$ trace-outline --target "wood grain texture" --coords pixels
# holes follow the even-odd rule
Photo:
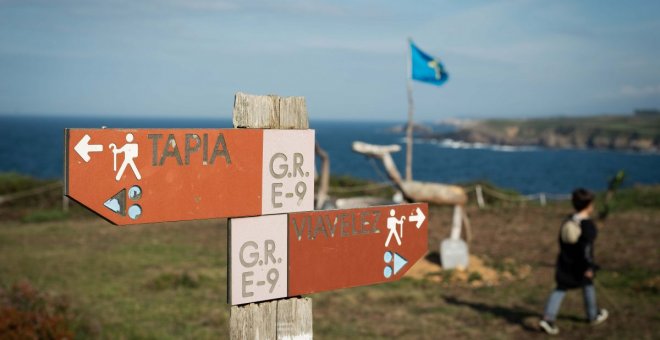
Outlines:
[[[290,298],[266,302],[256,303],[239,306],[232,306],[230,312],[230,339],[311,339],[313,335],[313,325],[312,298]],[[233,123],[235,128],[292,129],[308,129],[309,125],[306,104],[304,97],[281,97],[274,95],[260,96],[238,92],[235,96],[235,100],[233,112]]]
[[[277,339],[313,339],[312,299],[308,298],[290,298],[277,301]]]
[[[277,334],[276,326],[277,314],[277,301],[273,301],[256,304],[250,304],[242,306],[232,306],[230,312],[230,339],[275,339]]]
[[[235,128],[252,128],[275,129],[309,129],[309,124],[305,97],[282,97],[275,95],[253,95],[240,92],[236,92],[233,113],[233,124]]]
[[[305,98],[303,97],[279,97],[279,129],[309,129],[308,115]]]
[[[467,201],[467,196],[464,190],[459,186],[428,182],[410,181],[402,181],[401,186],[405,195],[417,202],[424,202],[433,203],[441,205],[464,205]]]

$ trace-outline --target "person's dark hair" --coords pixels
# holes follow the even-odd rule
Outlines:
[[[595,197],[593,193],[586,189],[582,188],[577,188],[579,189],[574,190],[572,194],[572,203],[575,210],[579,212],[586,208],[593,202]]]

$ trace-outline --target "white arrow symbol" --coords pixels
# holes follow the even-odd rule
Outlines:
[[[98,152],[103,151],[103,145],[89,144],[91,137],[86,134],[77,144],[73,149],[82,157],[85,162],[89,162],[91,158],[89,155],[90,152]]]
[[[398,254],[396,253],[394,253],[394,274],[397,274],[408,262],[407,260]]]
[[[418,206],[416,209],[417,215],[412,215],[409,217],[409,221],[413,222],[417,222],[416,224],[416,228],[420,228],[425,219],[425,216],[422,211]]]

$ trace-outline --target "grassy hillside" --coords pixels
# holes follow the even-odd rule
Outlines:
[[[660,151],[660,115],[650,116],[616,115],[603,115],[601,116],[541,118],[537,119],[499,119],[480,121],[462,129],[457,132],[439,136],[441,138],[450,138],[470,142],[512,145],[539,145],[549,147],[570,147],[585,148],[618,149],[648,151]]]
[[[563,132],[588,131],[596,131],[605,136],[630,135],[635,135],[640,137],[657,138],[660,134],[660,116],[607,115],[600,116],[580,117],[565,117],[545,118],[521,120],[508,120],[504,119],[490,120],[486,120],[482,124],[498,131],[503,132],[508,128],[516,126],[522,130],[537,134],[551,130]]]
[[[30,224],[19,220],[0,220],[0,311],[5,321],[37,316],[82,338],[207,339],[228,338],[229,308],[226,303],[227,239],[226,220],[217,220],[116,227],[98,218],[80,216],[75,219]],[[408,278],[393,283],[314,294],[314,336],[321,339],[372,338],[433,339],[442,338],[470,339],[544,338],[535,327],[539,314],[552,287],[558,223],[569,209],[565,202],[550,206],[511,206],[479,210],[475,207],[468,208],[475,236],[469,250],[499,271],[510,271],[512,264],[530,267],[529,276],[492,286],[476,286],[449,281],[435,282],[432,277],[452,274],[438,271],[418,279]],[[657,307],[660,303],[660,259],[657,242],[660,238],[660,209],[632,208],[613,213],[602,228],[596,247],[596,258],[604,268],[598,279],[599,303],[611,311],[611,318],[603,325],[591,327],[584,322],[581,294],[576,291],[569,293],[563,305],[559,321],[564,339],[650,339],[659,337]],[[437,257],[439,242],[448,236],[452,213],[449,208],[431,207],[428,250]],[[660,188],[646,194],[657,198]],[[470,274],[471,280],[479,280],[478,276]]]

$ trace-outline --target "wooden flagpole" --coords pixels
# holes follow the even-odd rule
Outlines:
[[[414,108],[412,88],[412,65],[411,52],[412,51],[408,50],[407,54],[408,58],[407,69],[407,87],[408,109],[408,121],[406,131],[406,162],[405,181],[412,181],[412,160],[413,138],[413,122]],[[409,37],[408,42],[408,49],[410,49],[410,45],[412,41]]]

